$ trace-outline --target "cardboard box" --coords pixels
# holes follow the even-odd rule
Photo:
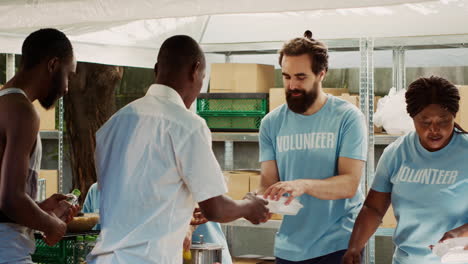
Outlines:
[[[47,110],[42,107],[38,101],[37,99],[33,104],[40,117],[40,130],[56,130],[55,123],[55,109],[53,106],[51,109]]]
[[[379,100],[383,98],[380,96],[374,96],[374,114],[377,110],[377,108]]]
[[[379,100],[383,97],[379,96],[375,96],[374,99],[374,114],[377,110],[377,108]],[[381,133],[383,132],[383,128],[381,127],[376,127],[374,124],[374,133]]]
[[[349,92],[347,88],[322,88],[322,89],[325,93],[330,94],[335,96],[339,96],[345,93],[348,93],[349,95]]]
[[[41,179],[45,179],[46,181],[46,199],[50,197],[52,195],[58,192],[58,171],[56,170],[40,170],[39,173],[38,178]]]
[[[249,192],[250,177],[251,173],[247,172],[237,171],[225,171],[224,174],[226,178],[228,187],[228,191],[227,195],[233,199],[235,200],[239,200],[243,199],[245,195]]]
[[[260,185],[261,176],[259,175],[250,175],[249,190],[251,192],[255,192],[259,189]]]
[[[349,96],[352,96],[348,98],[346,98],[346,94],[343,94],[344,98],[342,98],[354,104],[358,107],[360,110],[360,99],[358,94],[353,94]],[[383,97],[380,96],[374,96],[374,113],[376,112],[377,108],[378,101]],[[374,124],[374,133],[381,133],[383,132],[383,128],[381,127],[376,127]],[[358,102],[355,104],[355,100]],[[354,100],[354,98],[351,97],[354,97],[356,98]]]
[[[459,108],[459,112],[458,112],[455,120],[464,130],[468,130],[468,86],[457,86],[459,89],[460,96],[461,98]]]
[[[284,88],[270,88],[269,93],[269,109],[270,113],[272,111],[279,106],[285,103],[286,103],[285,90]]]
[[[360,107],[360,99],[359,94],[348,94],[344,93],[346,94],[342,94],[342,96],[338,96],[340,99],[343,95],[343,97],[350,96],[354,98],[355,97],[357,102],[357,104],[355,104],[359,109]],[[374,114],[377,110],[378,101],[383,97],[380,96],[374,96]],[[348,99],[342,98],[343,99],[347,100],[354,104],[354,100],[355,99]]]
[[[387,211],[383,219],[382,220],[381,227],[386,228],[395,228],[396,226],[396,218],[395,218],[393,209],[391,205],[390,206]]]
[[[211,65],[210,89],[209,93],[268,93],[270,88],[274,86],[274,65],[252,64],[230,63],[216,63]]]
[[[359,108],[359,96],[353,95],[351,95],[347,93],[343,93],[342,95],[336,96],[337,97],[344,100],[349,102],[353,104],[354,105]]]

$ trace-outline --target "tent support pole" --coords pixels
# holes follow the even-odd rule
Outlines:
[[[393,65],[392,69],[393,73],[393,87],[395,87],[397,91],[401,90],[406,89],[406,79],[405,58],[405,49],[402,47],[397,47],[393,49]]]
[[[374,38],[361,38],[360,41],[361,65],[360,70],[360,87],[359,91],[360,101],[360,108],[366,118],[368,137],[368,147],[367,160],[364,174],[361,179],[361,192],[367,195],[372,183],[374,175],[374,128],[373,120],[374,108],[374,66],[373,62],[374,42]],[[364,259],[366,264],[375,264],[375,238],[373,235],[369,240],[366,246]]]
[[[198,44],[201,44],[204,37],[205,33],[207,29],[207,27],[211,18],[211,16],[208,16],[204,23],[200,37],[198,42],[200,43]]]
[[[15,74],[15,55],[13,54],[6,54],[6,82],[12,78]]]

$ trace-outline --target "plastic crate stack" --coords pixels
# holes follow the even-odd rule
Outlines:
[[[65,235],[62,240],[53,246],[48,246],[44,241],[40,234],[35,234],[36,250],[32,256],[32,261],[37,264],[86,264],[85,258],[92,250],[95,245],[99,231],[87,231],[82,233],[70,233]]]
[[[68,238],[63,238],[60,242],[53,246],[49,246],[41,239],[36,238],[36,250],[32,257],[33,262],[39,264],[75,264],[74,257],[74,253],[75,241],[76,241],[74,237],[70,237]]]
[[[205,119],[209,128],[213,131],[225,132],[229,131],[248,132],[258,131],[262,119],[268,112],[268,93],[203,93],[199,95],[197,102],[197,114]]]

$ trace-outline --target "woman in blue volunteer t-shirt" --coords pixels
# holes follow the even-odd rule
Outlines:
[[[386,148],[377,166],[374,182],[355,224],[347,252],[344,257],[344,264],[360,263],[361,259],[360,253],[368,240],[376,230],[391,203],[397,220],[397,225],[392,239],[396,247],[393,258],[393,264],[441,264],[440,258],[432,253],[429,246],[438,242],[448,230],[465,230],[468,222],[468,134],[454,120],[459,108],[460,97],[457,87],[441,77],[419,78],[409,85],[406,95],[407,111],[413,120],[416,130],[400,138]],[[463,235],[463,232],[452,232],[456,235]]]

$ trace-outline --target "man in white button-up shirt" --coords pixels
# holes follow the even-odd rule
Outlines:
[[[266,221],[268,217],[268,210],[265,206],[265,202],[252,195],[247,195],[243,201],[235,201],[223,195],[228,190],[220,168],[211,149],[211,135],[204,120],[188,109],[199,94],[205,73],[205,58],[198,44],[189,36],[175,36],[166,40],[161,47],[155,67],[156,81],[149,89],[146,96],[133,102],[120,110],[106,122],[96,134],[96,166],[101,197],[100,205],[101,227],[101,234],[96,246],[88,258],[91,263],[182,263],[182,250],[183,242],[196,203],[199,203],[201,210],[209,221],[226,222],[244,217],[254,223]]]

